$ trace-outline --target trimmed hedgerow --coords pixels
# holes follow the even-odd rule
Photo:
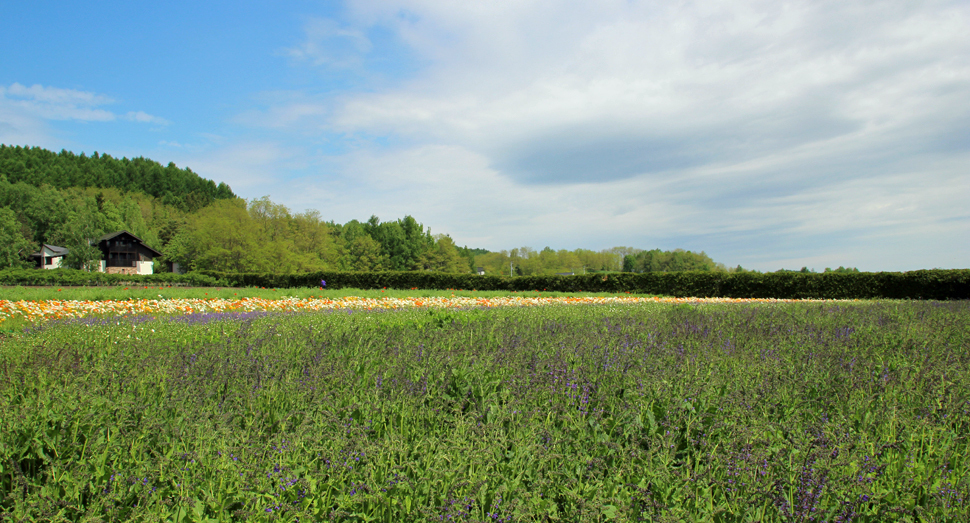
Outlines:
[[[784,299],[900,299],[941,300],[970,299],[970,270],[924,270],[905,272],[847,273],[734,273],[712,272],[630,273],[593,274],[566,276],[533,276],[505,277],[439,273],[420,271],[351,272],[333,271],[280,274],[254,273],[195,272],[186,274],[118,275],[63,269],[53,270],[9,269],[0,272],[0,285],[60,286],[92,286],[125,284],[258,287],[275,288],[296,288],[319,287],[324,280],[328,289],[350,288],[363,289],[454,289],[494,291],[625,292],[683,297],[773,298]]]
[[[111,274],[70,269],[41,270],[35,269],[7,269],[0,272],[0,285],[16,286],[109,286],[126,284],[198,286],[218,286],[224,283],[213,276],[193,272],[185,274],[165,273],[146,275],[135,275]]]
[[[521,291],[526,290],[542,290],[562,292],[626,292],[686,297],[702,297],[816,299],[915,299],[938,300],[970,299],[970,270],[922,270],[906,272],[849,273],[743,273],[699,272],[590,274],[569,276],[538,276],[506,277],[418,272],[321,272],[294,274],[227,273],[211,272],[204,273],[232,285],[276,288],[315,287],[326,281],[326,288],[460,289]]]

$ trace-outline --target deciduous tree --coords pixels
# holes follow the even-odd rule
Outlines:
[[[20,268],[29,266],[30,262],[28,258],[29,254],[36,249],[36,245],[23,235],[23,227],[12,210],[0,207],[0,268]]]

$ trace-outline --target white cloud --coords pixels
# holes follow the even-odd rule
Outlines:
[[[584,182],[589,174],[612,178],[720,161],[741,161],[852,133],[864,128],[901,129],[921,120],[950,120],[970,113],[951,104],[970,93],[970,41],[964,30],[970,20],[966,8],[912,9],[885,4],[862,9],[852,4],[709,3],[671,4],[608,2],[595,7],[562,9],[548,2],[489,3],[473,7],[417,2],[358,3],[359,10],[393,25],[417,48],[438,60],[426,76],[395,90],[357,96],[338,109],[333,126],[348,132],[390,133],[418,140],[458,143],[483,152],[507,174],[525,182]],[[947,101],[939,98],[939,89],[949,89]],[[939,128],[922,128],[914,132],[939,132]],[[403,10],[414,16],[393,18]]]
[[[339,68],[356,67],[360,65],[362,56],[372,49],[372,44],[363,31],[358,29],[342,26],[329,19],[312,18],[304,25],[305,39],[299,46],[282,50],[284,54],[299,62],[307,62],[315,66],[325,66]]]
[[[966,169],[970,143],[970,5],[960,2],[674,2],[611,0],[581,4],[538,0],[472,2],[359,0],[348,3],[348,24],[317,20],[307,24],[306,43],[287,52],[296,62],[331,67],[365,67],[362,57],[381,52],[366,36],[375,26],[390,31],[424,67],[395,86],[322,95],[283,91],[264,98],[267,110],[242,114],[240,122],[324,141],[337,137],[354,141],[349,154],[316,159],[303,179],[272,194],[295,208],[315,208],[339,221],[376,214],[388,219],[410,214],[463,243],[497,249],[519,245],[600,248],[615,245],[704,249],[718,261],[771,270],[798,260],[875,269],[966,265],[970,222],[960,202],[969,197]]]
[[[242,125],[292,131],[306,130],[320,132],[331,111],[331,104],[299,92],[278,91],[261,94],[257,99],[267,109],[261,110],[248,110],[235,117],[234,122]]]
[[[31,100],[38,103],[45,103],[54,105],[73,106],[95,106],[113,103],[113,100],[105,96],[89,92],[51,87],[45,87],[38,84],[28,87],[14,82],[9,88],[0,87],[0,94],[5,94],[13,98]]]
[[[576,185],[553,192],[537,186],[520,186],[488,166],[487,158],[459,146],[430,145],[399,151],[360,151],[329,160],[325,174],[315,174],[280,185],[270,194],[276,200],[285,202],[297,209],[318,209],[325,216],[343,222],[353,219],[365,220],[373,213],[385,220],[411,215],[436,232],[449,233],[460,243],[498,250],[522,245],[568,247],[612,247],[618,239],[646,223],[669,227],[691,210],[677,204],[649,198],[650,187],[629,180],[603,184]],[[592,243],[576,244],[576,238],[596,238]]]
[[[177,150],[167,149],[163,155],[180,165],[189,167],[201,176],[228,184],[237,195],[250,198],[276,193],[291,172],[306,167],[305,154],[301,149],[271,142],[246,141],[216,147],[188,146],[169,144],[164,145],[175,146]]]
[[[143,123],[152,123],[162,125],[169,125],[171,122],[163,118],[151,115],[141,111],[130,111],[123,116],[125,120]]]
[[[15,83],[7,87],[0,86],[0,102],[21,109],[24,113],[50,120],[109,121],[115,118],[115,114],[97,107],[114,102],[110,98],[90,92],[35,85],[28,87]]]
[[[38,85],[26,86],[19,83],[14,83],[9,86],[0,86],[0,107],[5,107],[9,110],[15,110],[24,116],[56,121],[61,120],[70,120],[92,122],[104,122],[117,120],[119,115],[100,107],[117,103],[112,98],[92,92]],[[167,125],[169,121],[140,111],[131,111],[121,116],[122,120]]]
[[[44,121],[25,113],[20,108],[5,104],[0,98],[0,143],[5,144],[27,146],[45,146],[50,147],[54,145],[49,137],[50,131]]]

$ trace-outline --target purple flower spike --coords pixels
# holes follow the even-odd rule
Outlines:
[[[321,287],[326,287],[326,283],[325,280],[321,280]]]

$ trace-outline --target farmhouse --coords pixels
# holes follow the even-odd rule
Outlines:
[[[42,249],[38,252],[30,254],[30,258],[36,260],[37,268],[44,269],[55,269],[61,267],[64,258],[69,252],[68,248],[47,244],[43,244]]]
[[[98,242],[98,247],[102,253],[102,258],[99,271],[111,274],[152,274],[154,257],[162,256],[162,253],[145,245],[141,239],[128,232],[123,230],[103,236]]]

